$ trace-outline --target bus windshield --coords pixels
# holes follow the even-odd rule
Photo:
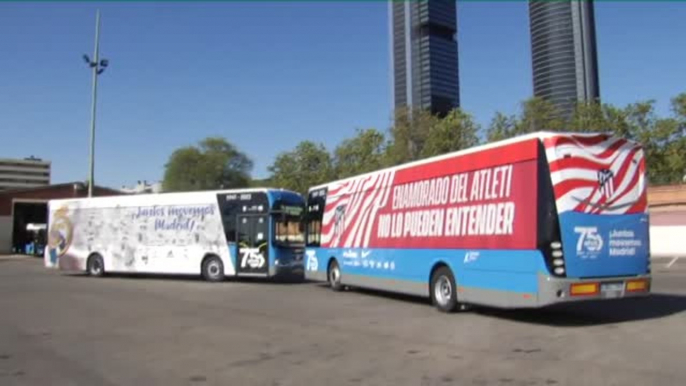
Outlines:
[[[279,214],[274,217],[275,228],[274,235],[274,239],[277,244],[287,246],[304,245],[304,238],[303,225],[301,220],[301,216],[297,216],[284,214]]]

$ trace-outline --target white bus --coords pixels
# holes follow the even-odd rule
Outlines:
[[[93,276],[100,276],[106,273],[149,273],[202,275],[207,281],[220,281],[226,276],[261,276],[302,275],[303,234],[300,220],[304,205],[303,199],[298,193],[274,189],[233,190],[117,196],[77,199],[53,200],[49,202],[49,216],[48,243],[44,255],[46,267],[72,271],[84,271]]]

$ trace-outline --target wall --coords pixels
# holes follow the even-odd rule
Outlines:
[[[657,207],[669,205],[682,205],[686,206],[686,184],[681,184],[679,185],[670,185],[649,187],[648,192],[648,202],[650,207]]]
[[[656,257],[686,257],[686,240],[683,239],[686,235],[686,225],[684,226],[651,226],[650,229],[651,256]]]
[[[686,257],[686,184],[679,185],[657,186],[648,188],[648,199],[650,210],[650,233],[651,255],[655,257]]]
[[[0,253],[8,253],[11,251],[12,231],[13,221],[12,216],[0,216]]]

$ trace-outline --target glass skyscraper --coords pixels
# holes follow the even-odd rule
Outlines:
[[[389,5],[391,37],[393,86],[394,105],[396,109],[408,106],[430,110],[434,114],[445,115],[454,108],[459,106],[459,87],[457,43],[456,39],[457,25],[456,4],[454,0],[424,0],[422,1],[391,1]]]
[[[587,102],[599,100],[599,89],[594,13],[592,1],[542,1],[530,0],[529,5],[534,95],[552,102],[564,118],[571,117],[576,101]]]

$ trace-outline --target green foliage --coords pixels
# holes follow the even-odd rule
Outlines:
[[[533,97],[522,103],[522,112],[521,117],[515,127],[515,135],[520,135],[540,131],[562,131],[565,126],[565,122],[552,103],[541,98]]]
[[[492,142],[506,139],[514,136],[515,129],[517,125],[516,117],[512,116],[507,116],[497,111],[490,124],[486,134],[487,136],[487,142]]]
[[[398,109],[395,114],[394,122],[389,131],[390,139],[386,151],[385,161],[386,165],[390,166],[412,161],[422,158],[423,149],[429,135],[431,128],[440,120],[428,111],[421,109]]]
[[[268,169],[271,174],[270,180],[275,187],[288,189],[305,194],[308,188],[334,179],[331,156],[322,144],[316,144],[310,141],[301,141],[293,151],[280,153],[276,158],[274,162]]]
[[[393,124],[389,131],[389,141],[386,148],[385,165],[391,166],[463,149],[477,145],[479,141],[477,134],[479,128],[470,115],[459,109],[455,109],[443,118],[438,117],[423,109],[400,109],[396,112]]]
[[[565,127],[565,122],[559,113],[551,103],[541,98],[534,97],[523,102],[521,106],[521,112],[518,117],[512,116],[508,117],[501,113],[497,112],[490,124],[486,134],[488,141],[500,140],[538,131],[562,131]]]
[[[424,146],[421,151],[421,157],[424,158],[439,155],[464,149],[476,146],[479,142],[477,134],[479,127],[473,120],[472,116],[459,109],[453,109],[444,119],[436,120],[429,130],[428,137],[425,141]]]
[[[609,123],[605,113],[605,107],[599,103],[595,102],[581,102],[576,105],[574,113],[565,131],[580,132],[604,132],[608,131]]]
[[[250,174],[253,165],[252,161],[232,144],[223,138],[217,137],[209,137],[200,142],[197,146],[189,146],[180,148],[174,151],[165,167],[163,183],[164,192],[238,188],[249,186]]]
[[[337,178],[344,178],[372,171],[377,170],[383,167],[386,140],[384,134],[374,129],[367,129],[365,130],[357,130],[356,136],[352,138],[344,140],[334,151],[334,167]]]

